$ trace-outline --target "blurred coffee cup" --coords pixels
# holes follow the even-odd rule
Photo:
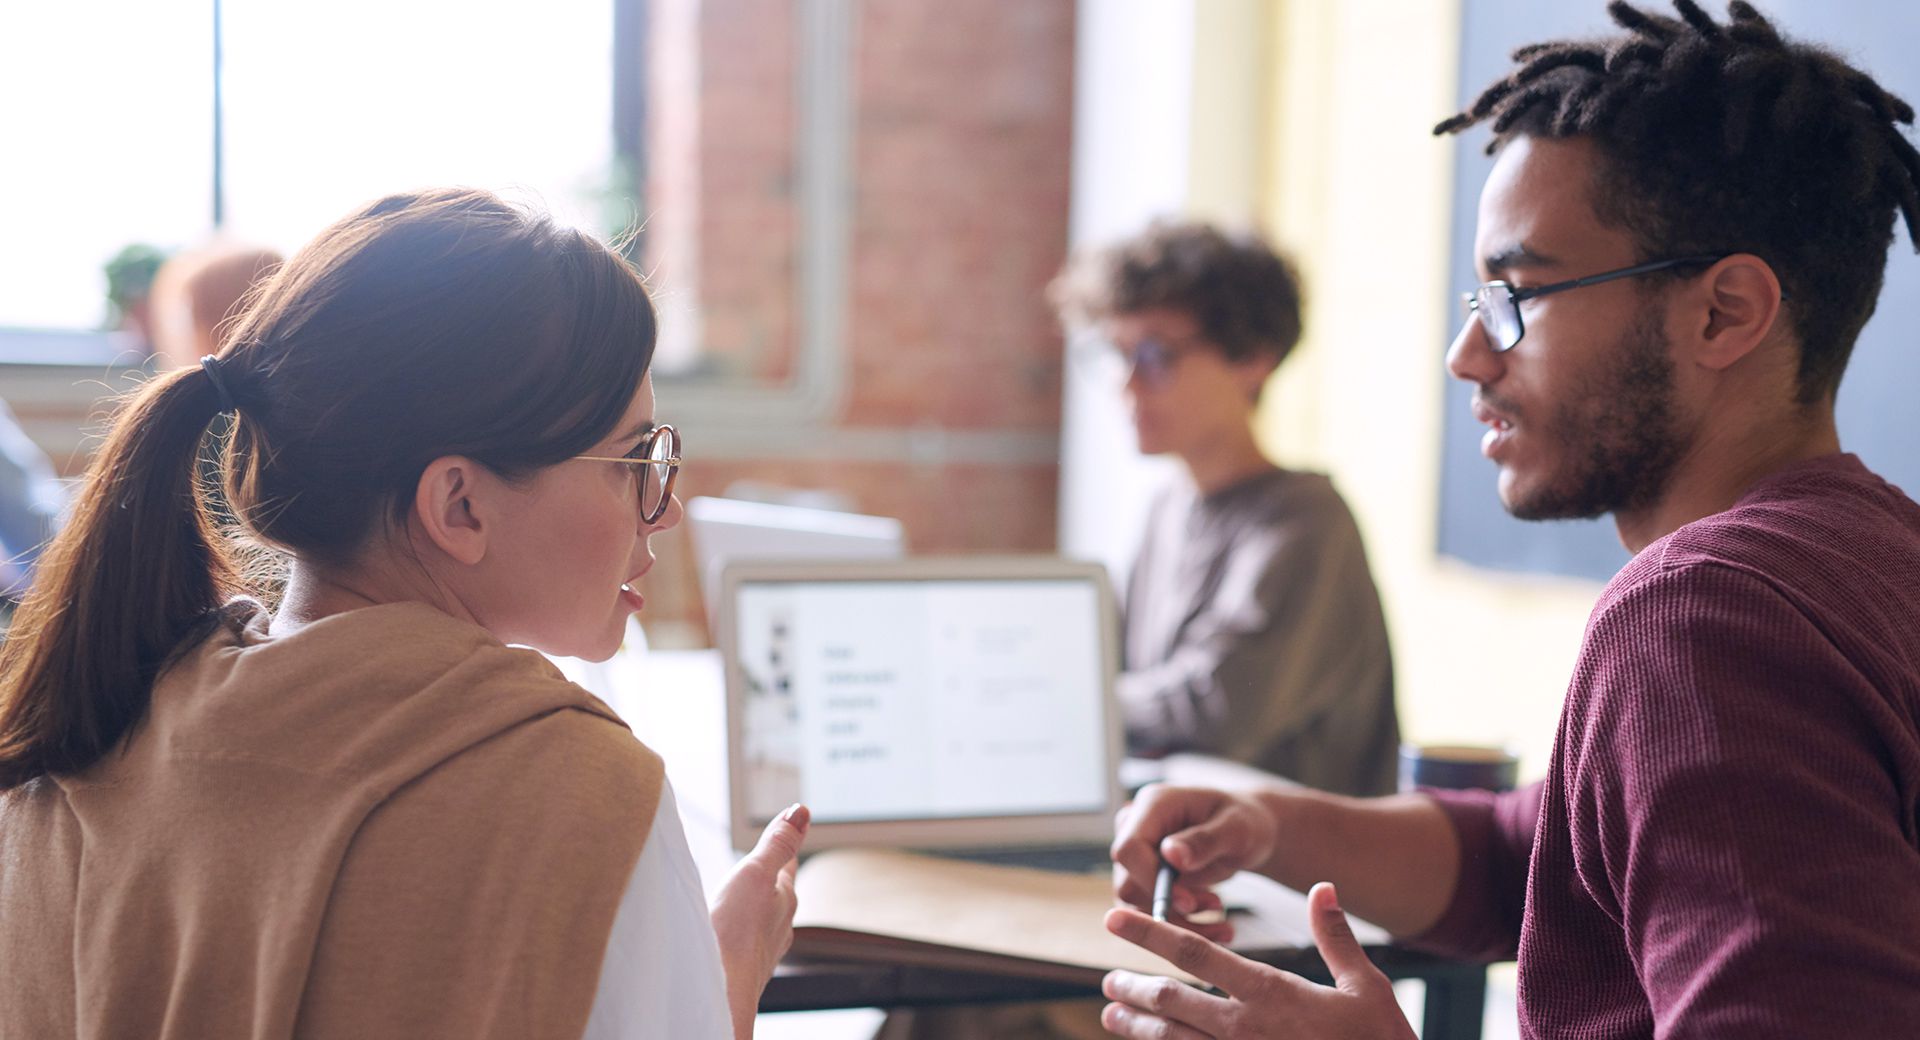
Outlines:
[[[1467,745],[1423,745],[1403,744],[1399,754],[1399,789],[1404,793],[1418,788],[1510,790],[1517,784],[1518,757],[1505,748]]]

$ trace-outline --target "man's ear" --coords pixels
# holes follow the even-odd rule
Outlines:
[[[1695,363],[1715,371],[1727,369],[1765,342],[1778,323],[1782,299],[1780,284],[1770,265],[1756,255],[1732,254],[1713,265],[1699,283],[1698,305],[1688,318],[1693,336],[1687,347]]]
[[[489,530],[484,520],[487,511],[476,501],[482,486],[491,478],[477,462],[461,456],[444,456],[433,461],[424,470],[416,486],[413,510],[421,532],[440,550],[458,563],[471,566],[480,562],[486,555]]]
[[[1258,400],[1262,390],[1278,368],[1279,358],[1276,353],[1263,349],[1259,349],[1230,364],[1250,399]]]

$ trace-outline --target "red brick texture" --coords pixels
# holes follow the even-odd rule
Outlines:
[[[1074,25],[1072,0],[869,0],[853,3],[852,139],[843,408],[819,421],[821,430],[1000,431],[1057,439],[1060,424],[1062,342],[1043,290],[1065,257],[1069,203]],[[698,93],[655,85],[655,221],[698,228],[697,260],[685,265],[686,241],[658,237],[652,265],[664,291],[695,281],[705,349],[718,371],[777,383],[792,373],[802,327],[794,278],[800,258],[793,153],[797,133],[795,5],[770,0],[659,0],[655,17],[698,24]],[[829,463],[785,459],[774,444],[764,460],[702,459],[691,435],[700,418],[688,415],[690,466],[682,477],[683,496],[718,493],[736,479],[838,491],[861,510],[902,518],[913,552],[1049,552],[1056,546],[1057,461],[979,459]],[[699,615],[697,583],[684,530],[656,539],[660,563],[648,583],[650,618],[695,623]],[[662,135],[660,104],[692,104],[699,107],[697,137]],[[688,43],[656,31],[655,48]],[[662,412],[673,412],[670,384],[662,389]]]

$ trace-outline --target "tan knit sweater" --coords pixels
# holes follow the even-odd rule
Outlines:
[[[420,604],[391,604],[329,617],[284,637],[268,638],[263,612],[219,630],[161,677],[147,717],[120,750],[82,774],[40,779],[0,797],[0,1038],[448,1037],[578,1038],[587,1020],[611,923],[659,802],[663,768],[604,704],[565,680],[535,652],[506,648],[477,627]]]

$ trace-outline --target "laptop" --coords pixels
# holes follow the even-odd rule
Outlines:
[[[796,801],[810,806],[809,851],[846,846],[904,847],[1071,870],[1102,863],[1122,794],[1117,780],[1123,740],[1114,696],[1115,610],[1104,566],[1049,557],[928,557],[890,561],[736,562],[722,572],[717,634],[726,678],[730,840],[738,850],[750,848],[770,818]]]
[[[903,556],[905,543],[903,524],[894,518],[717,497],[696,497],[686,501],[685,516],[699,569],[710,625],[717,628],[720,573],[729,561],[741,559],[889,559]]]

